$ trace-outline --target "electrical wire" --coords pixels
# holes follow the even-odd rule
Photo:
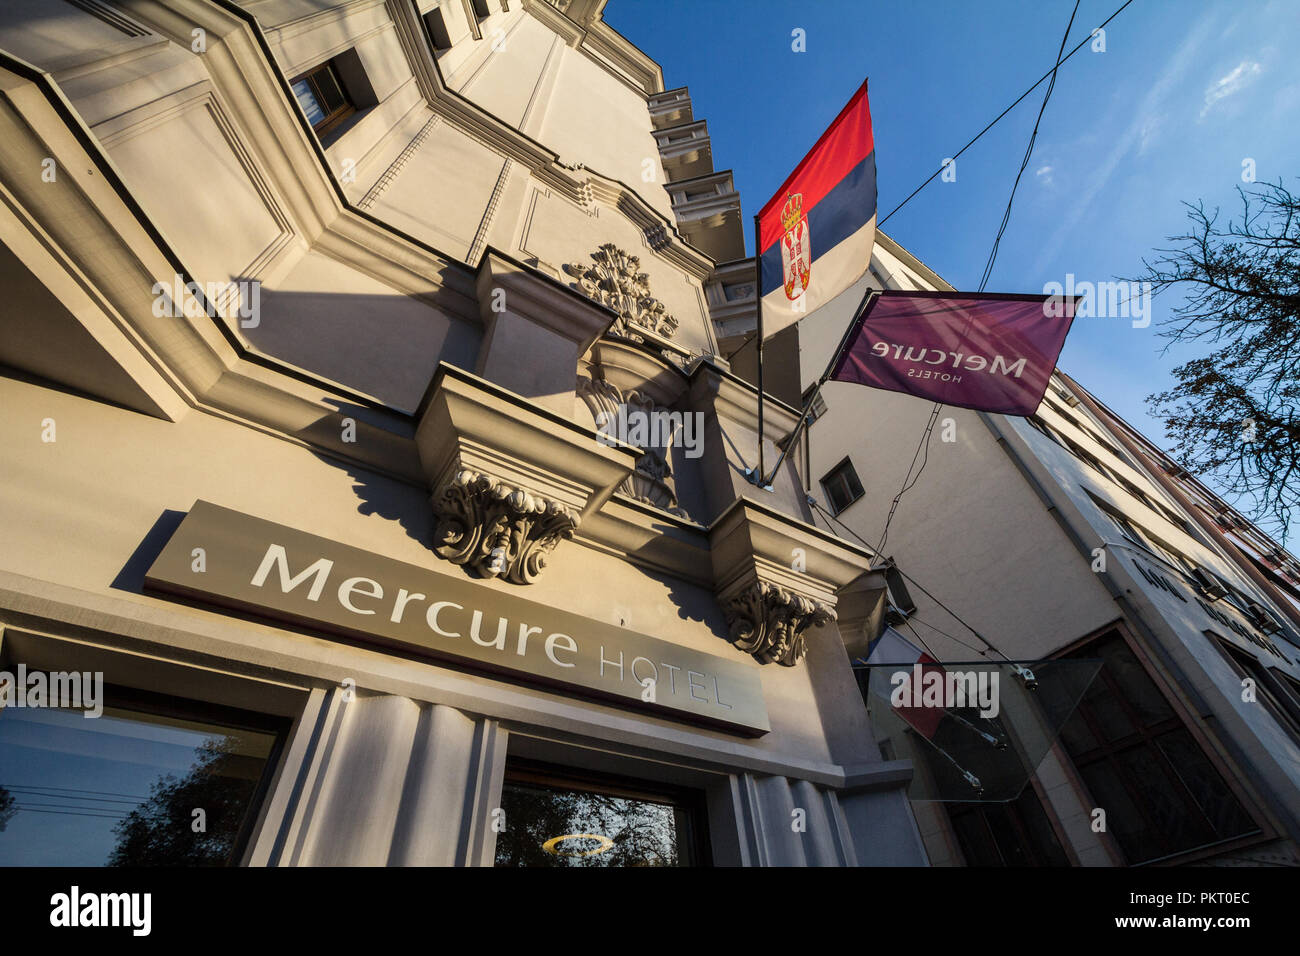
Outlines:
[[[994,126],[1031,93],[1046,80],[1054,76],[1060,65],[1067,61],[1093,38],[1092,32],[1064,57],[1059,59],[1052,69],[1042,76],[950,158],[955,160]],[[882,227],[887,221],[948,167],[945,163],[944,163],[883,218],[878,221],[878,228]],[[1134,0],[1128,0],[1095,29],[1099,30],[1104,28],[1130,5]]]
[[[1017,173],[1010,196],[979,285],[978,291],[983,292],[992,272],[1001,241],[1009,221],[1015,196],[1024,171],[1028,167],[1045,110],[1053,92],[1063,52],[1078,9],[1080,0],[1076,0],[1071,16],[1061,40],[1057,56],[1057,63],[1051,72],[1051,76],[1020,167]]]
[[[117,820],[122,819],[122,815],[87,812],[74,809],[63,809],[59,810],[47,809],[38,809],[33,806],[25,805],[17,805],[15,809],[22,812],[33,813],[40,813],[60,815],[74,815],[93,818]]]
[[[887,562],[886,566],[892,567],[910,584],[914,586],[982,642],[1009,663],[1016,663],[983,635],[917,581],[892,562]],[[869,548],[869,543],[852,529],[822,507],[810,493],[805,499],[815,511],[823,515],[829,526],[832,522],[863,545]],[[928,622],[926,626],[933,628]],[[983,651],[980,656],[985,656]]]
[[[920,644],[927,654],[936,661],[939,661],[938,657],[921,636],[916,631],[906,619],[902,623]]]
[[[873,556],[881,556],[887,538],[890,525],[904,494],[916,484],[928,460],[929,441],[940,411],[943,407],[942,403],[936,403],[931,412],[900,489],[893,499],[883,527],[881,537],[873,552]],[[913,469],[923,449],[925,454],[920,466],[913,479]]]
[[[135,795],[109,791],[102,791],[90,789],[56,787],[48,785],[0,783],[0,788],[13,790],[28,789],[54,790],[72,793],[87,794],[99,794],[103,796],[123,797],[130,798],[138,802],[149,799],[148,796]]]
[[[1018,186],[1031,158],[1041,122],[1054,88],[1059,67],[1064,61],[1062,54],[1077,14],[1080,0],[1075,0],[1074,8],[1061,39],[1055,65],[1049,73],[1050,80],[1033,129],[987,261],[978,289],[982,293],[991,275],[1003,235],[1007,228]],[[928,449],[933,430],[943,407],[943,403],[935,402],[900,489],[893,499],[882,529],[880,540],[873,555],[880,556],[886,542],[890,526],[904,494],[917,484],[928,460]],[[913,469],[923,448],[925,455],[913,477]],[[962,334],[963,339],[974,320],[973,312],[968,319],[966,330]],[[1121,11],[1122,7],[1106,23]]]
[[[987,656],[988,652],[987,648],[981,649],[976,646],[964,641],[949,633],[917,617],[913,614],[907,618],[908,622],[914,624],[920,624],[958,644],[971,650],[983,657]]]

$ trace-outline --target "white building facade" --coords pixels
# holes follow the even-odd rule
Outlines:
[[[797,409],[770,404],[760,436],[756,392],[721,356],[709,310],[741,294],[716,267],[743,254],[736,194],[684,89],[665,91],[659,66],[602,22],[600,0],[123,0],[18,0],[0,9],[0,265],[6,293],[1,309],[0,671],[11,676],[0,727],[0,863],[453,864],[919,865],[927,855],[906,796],[910,765],[880,758],[835,618],[882,602],[885,589],[864,548],[814,526],[791,463],[771,493],[757,493],[743,472],[796,423]],[[84,676],[79,700],[28,693],[35,673]]]

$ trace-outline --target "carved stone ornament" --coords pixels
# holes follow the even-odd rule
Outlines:
[[[640,343],[645,340],[638,330],[648,331],[670,339],[678,329],[678,321],[665,311],[664,304],[650,294],[648,275],[639,271],[640,263],[638,256],[628,254],[611,243],[604,243],[591,255],[592,265],[565,264],[563,270],[577,280],[576,285],[585,295],[618,313],[618,317],[610,328],[611,333]]]
[[[455,472],[434,497],[435,524],[435,551],[440,557],[469,568],[486,577],[501,577],[516,584],[532,584],[545,566],[547,557],[560,541],[572,537],[578,524],[578,514],[563,503],[530,493],[485,474],[462,468]]]
[[[766,582],[756,582],[724,604],[723,609],[727,619],[731,638],[738,648],[751,654],[762,663],[776,662],[786,666],[795,666],[806,654],[805,632],[808,628],[819,626],[836,620],[836,612],[826,605]]]
[[[690,515],[679,506],[675,490],[675,481],[669,461],[671,441],[666,445],[648,445],[637,462],[635,472],[622,482],[619,491],[638,501],[661,509],[676,516],[690,520]],[[586,404],[597,425],[597,429],[616,436],[627,431],[619,425],[629,413],[642,415],[648,419],[661,410],[653,400],[636,390],[624,392],[607,381],[578,375],[575,392]]]

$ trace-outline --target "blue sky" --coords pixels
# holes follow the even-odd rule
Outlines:
[[[1106,28],[1105,53],[1085,47],[1062,67],[988,287],[990,291],[1040,292],[1048,281],[1105,281],[1141,274],[1141,259],[1187,226],[1182,202],[1198,200],[1237,214],[1244,159],[1254,159],[1256,179],[1297,185],[1300,162],[1300,6],[1292,0],[1137,0]],[[708,121],[716,169],[733,168],[749,238],[751,217],[805,153],[864,77],[869,77],[882,217],[1052,65],[1073,1],[794,0],[609,0],[604,19],[662,64],[666,87],[689,86],[696,116]],[[933,182],[887,223],[884,230],[960,290],[976,288],[1046,88],[1042,85],[958,160],[956,182]],[[1078,318],[1059,365],[1163,447],[1163,428],[1149,414],[1143,398],[1172,384],[1171,368],[1200,350],[1181,348],[1161,357],[1157,325],[1172,303],[1157,296],[1149,328],[1134,328],[1128,318]],[[1120,6],[1123,0],[1082,0],[1067,51]],[[805,30],[807,52],[792,51],[792,30]]]

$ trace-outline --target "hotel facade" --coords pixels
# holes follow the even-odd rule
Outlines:
[[[796,425],[798,409],[770,401],[760,431],[755,388],[731,370],[718,334],[748,296],[738,198],[684,89],[664,90],[660,67],[602,21],[602,0],[14,0],[0,8],[0,393],[3,397],[0,503],[0,672],[9,676],[0,716],[0,864],[254,865],[925,865],[926,849],[907,796],[911,764],[881,757],[845,646],[881,615],[888,589],[865,547],[816,525],[792,460],[763,493],[744,474]],[[81,701],[62,699],[76,677]]]
[[[754,261],[745,258],[739,197],[685,88],[665,89],[659,66],[602,21],[603,0],[12,0],[0,10],[0,430],[0,864],[377,865],[1296,865],[1300,821],[1300,565],[1063,372],[1030,420],[944,408],[921,480],[903,497],[877,561],[872,552],[931,405],[916,398],[830,383],[794,446],[799,411],[865,288],[943,290],[944,281],[882,233],[866,280],[768,347],[762,424],[754,385]],[[1096,675],[1010,800],[933,789],[941,758],[865,693],[859,661],[887,623],[954,669],[967,660],[1040,662],[1040,699],[1060,661]],[[748,481],[762,441],[768,467],[788,448],[769,491]]]

